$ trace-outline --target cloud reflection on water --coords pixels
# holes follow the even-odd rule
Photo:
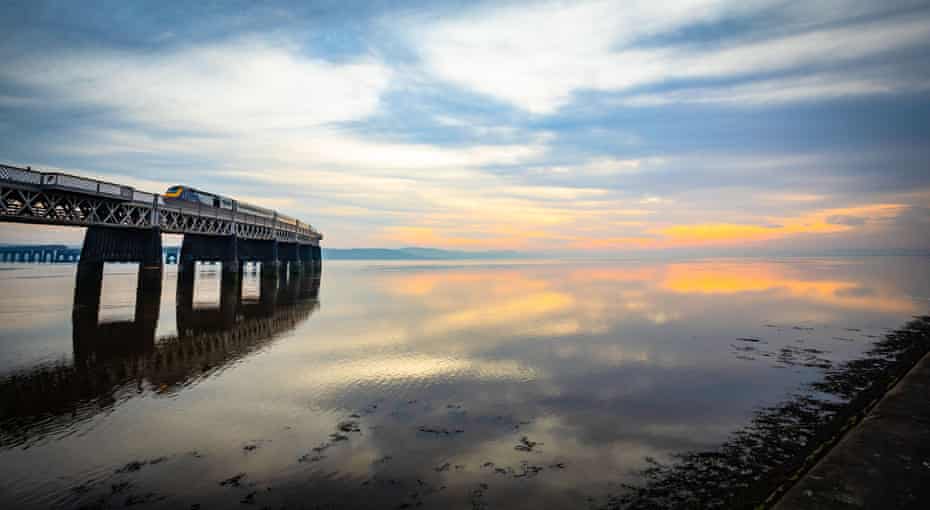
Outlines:
[[[482,504],[515,508],[584,504],[587,496],[599,498],[631,478],[646,456],[665,458],[676,452],[712,448],[745,423],[755,407],[775,402],[801,383],[820,377],[821,369],[797,364],[782,368],[762,351],[815,348],[833,364],[858,356],[884,327],[896,327],[924,305],[912,296],[928,295],[912,274],[927,274],[925,259],[725,260],[690,262],[520,263],[488,264],[330,263],[323,275],[321,306],[308,321],[298,322],[260,350],[246,352],[225,370],[208,373],[197,385],[181,385],[166,393],[142,391],[109,415],[98,415],[76,435],[63,434],[26,451],[0,450],[1,465],[44,463],[57,488],[48,492],[61,501],[91,501],[113,483],[129,479],[137,491],[165,495],[165,505],[194,502],[236,503],[253,490],[258,504],[295,504],[311,493],[317,502],[361,507],[408,502],[413,491],[427,504],[470,508],[479,490]],[[132,474],[109,474],[132,460],[169,458]],[[734,356],[734,347],[743,336],[760,339],[757,354]],[[16,494],[34,498],[47,479],[24,479]],[[240,472],[246,473],[241,490],[216,483]],[[83,481],[91,485],[87,494],[71,494],[70,487]],[[115,435],[130,442],[101,449]],[[536,447],[520,450],[522,437]],[[180,480],[197,480],[194,489]]]

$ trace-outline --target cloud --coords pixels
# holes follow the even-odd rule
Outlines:
[[[844,215],[831,215],[826,218],[826,222],[833,225],[854,226],[861,226],[866,224],[867,218],[858,216]]]
[[[914,92],[930,89],[930,77],[900,78],[892,76],[855,76],[856,72],[824,73],[783,78],[758,80],[738,85],[707,87],[691,87],[667,92],[636,94],[621,98],[616,102],[620,105],[638,107],[649,107],[679,103],[713,103],[740,106],[754,106],[829,99],[867,95],[883,95]]]
[[[0,151],[29,165],[45,164],[154,191],[179,182],[275,207],[313,223],[326,233],[328,246],[423,244],[450,247],[542,250],[656,248],[778,242],[796,238],[869,239],[876,246],[888,245],[880,230],[894,231],[896,241],[919,231],[921,217],[909,221],[896,209],[860,209],[870,204],[912,205],[926,202],[925,150],[911,148],[925,136],[924,108],[900,94],[927,90],[920,52],[930,39],[927,9],[900,12],[912,4],[829,0],[814,2],[695,0],[667,3],[638,1],[490,3],[455,11],[442,7],[370,15],[349,35],[320,23],[310,38],[293,24],[272,33],[236,31],[194,39],[178,29],[168,45],[116,45],[97,34],[74,49],[48,44],[28,51],[0,50],[10,58],[0,70],[0,110]],[[824,98],[875,96],[900,100],[895,110],[853,109],[838,102],[823,113]],[[731,108],[771,104],[762,112]],[[326,43],[336,34],[349,40],[342,44]],[[37,22],[35,31],[56,29]]]
[[[529,168],[529,173],[536,175],[543,175],[576,179],[587,177],[598,177],[631,175],[662,167],[665,162],[663,158],[657,157],[622,159],[602,156],[588,159],[578,164],[568,165],[555,165]]]
[[[876,220],[894,218],[908,208],[901,204],[871,204],[838,209],[819,210],[793,217],[770,218],[770,223],[765,225],[751,224],[714,223],[676,225],[656,230],[673,244],[697,244],[721,242],[735,242],[739,243],[777,239],[800,234],[825,234],[849,231],[854,228],[864,226],[870,218]]]
[[[426,69],[438,78],[490,96],[535,114],[551,114],[570,102],[574,93],[584,90],[619,91],[677,80],[739,77],[792,70],[804,70],[812,66],[830,66],[925,44],[930,36],[930,25],[926,15],[871,20],[838,27],[818,27],[817,21],[836,22],[839,8],[850,17],[871,10],[860,2],[820,2],[816,8],[785,8],[778,2],[736,2],[695,0],[676,2],[608,2],[551,3],[476,9],[421,29],[408,27],[408,37],[420,56]],[[683,28],[752,15],[772,16],[774,12],[789,18],[788,26],[796,25],[795,32],[763,35],[763,39],[724,39],[722,43],[645,45],[639,43],[655,36],[672,34]],[[900,83],[893,80],[873,82],[844,79],[844,84],[809,83],[779,97],[784,100],[801,98],[882,92]],[[758,102],[763,89],[751,88],[741,91],[743,99]],[[654,96],[640,96],[636,102],[656,101]]]
[[[122,119],[175,132],[218,133],[245,133],[261,131],[298,129],[365,118],[378,110],[381,96],[390,82],[391,70],[371,56],[337,64],[306,56],[292,46],[256,39],[242,39],[237,41],[182,48],[167,53],[149,54],[111,50],[70,50],[35,58],[26,56],[5,64],[0,72],[0,80],[30,88],[30,94],[54,98],[56,106],[105,108]]]

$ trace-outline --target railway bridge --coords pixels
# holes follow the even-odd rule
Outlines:
[[[104,262],[136,262],[140,264],[138,287],[140,296],[161,285],[164,262],[161,233],[183,234],[179,265],[179,280],[192,279],[195,263],[199,261],[219,262],[227,279],[239,274],[245,262],[261,262],[263,277],[277,277],[282,272],[318,272],[321,268],[320,242],[323,236],[309,224],[276,212],[253,207],[236,210],[213,206],[201,202],[165,201],[163,196],[138,190],[128,186],[56,172],[43,172],[32,169],[0,164],[0,221],[48,225],[86,227],[86,234],[78,259],[77,294],[95,293],[86,286],[100,285]],[[57,252],[49,255],[39,253],[40,261],[59,256]]]

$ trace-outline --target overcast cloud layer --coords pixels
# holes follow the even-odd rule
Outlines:
[[[674,2],[247,2],[200,6],[182,2],[4,2],[0,18],[0,162],[71,171],[159,191],[178,182],[270,206],[310,221],[323,232],[330,247],[424,245],[447,248],[619,252],[647,250],[748,248],[766,250],[930,248],[930,4],[926,1],[786,0],[686,0]],[[0,243],[36,239],[34,226],[0,228]]]

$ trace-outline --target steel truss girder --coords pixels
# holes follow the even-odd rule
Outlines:
[[[66,225],[100,225],[142,228],[151,228],[150,221],[152,206],[100,197],[89,197],[75,194],[43,190],[34,190],[4,186],[0,188],[0,219],[11,221],[22,221]]]
[[[222,236],[235,235],[244,239],[309,243],[315,243],[317,238],[301,233],[279,229],[274,226],[258,224],[226,218],[220,218],[193,210],[163,208],[148,204],[70,192],[29,187],[9,186],[0,181],[0,221],[8,221],[79,226],[112,226],[134,228],[152,228],[158,226],[164,233],[213,235]]]

